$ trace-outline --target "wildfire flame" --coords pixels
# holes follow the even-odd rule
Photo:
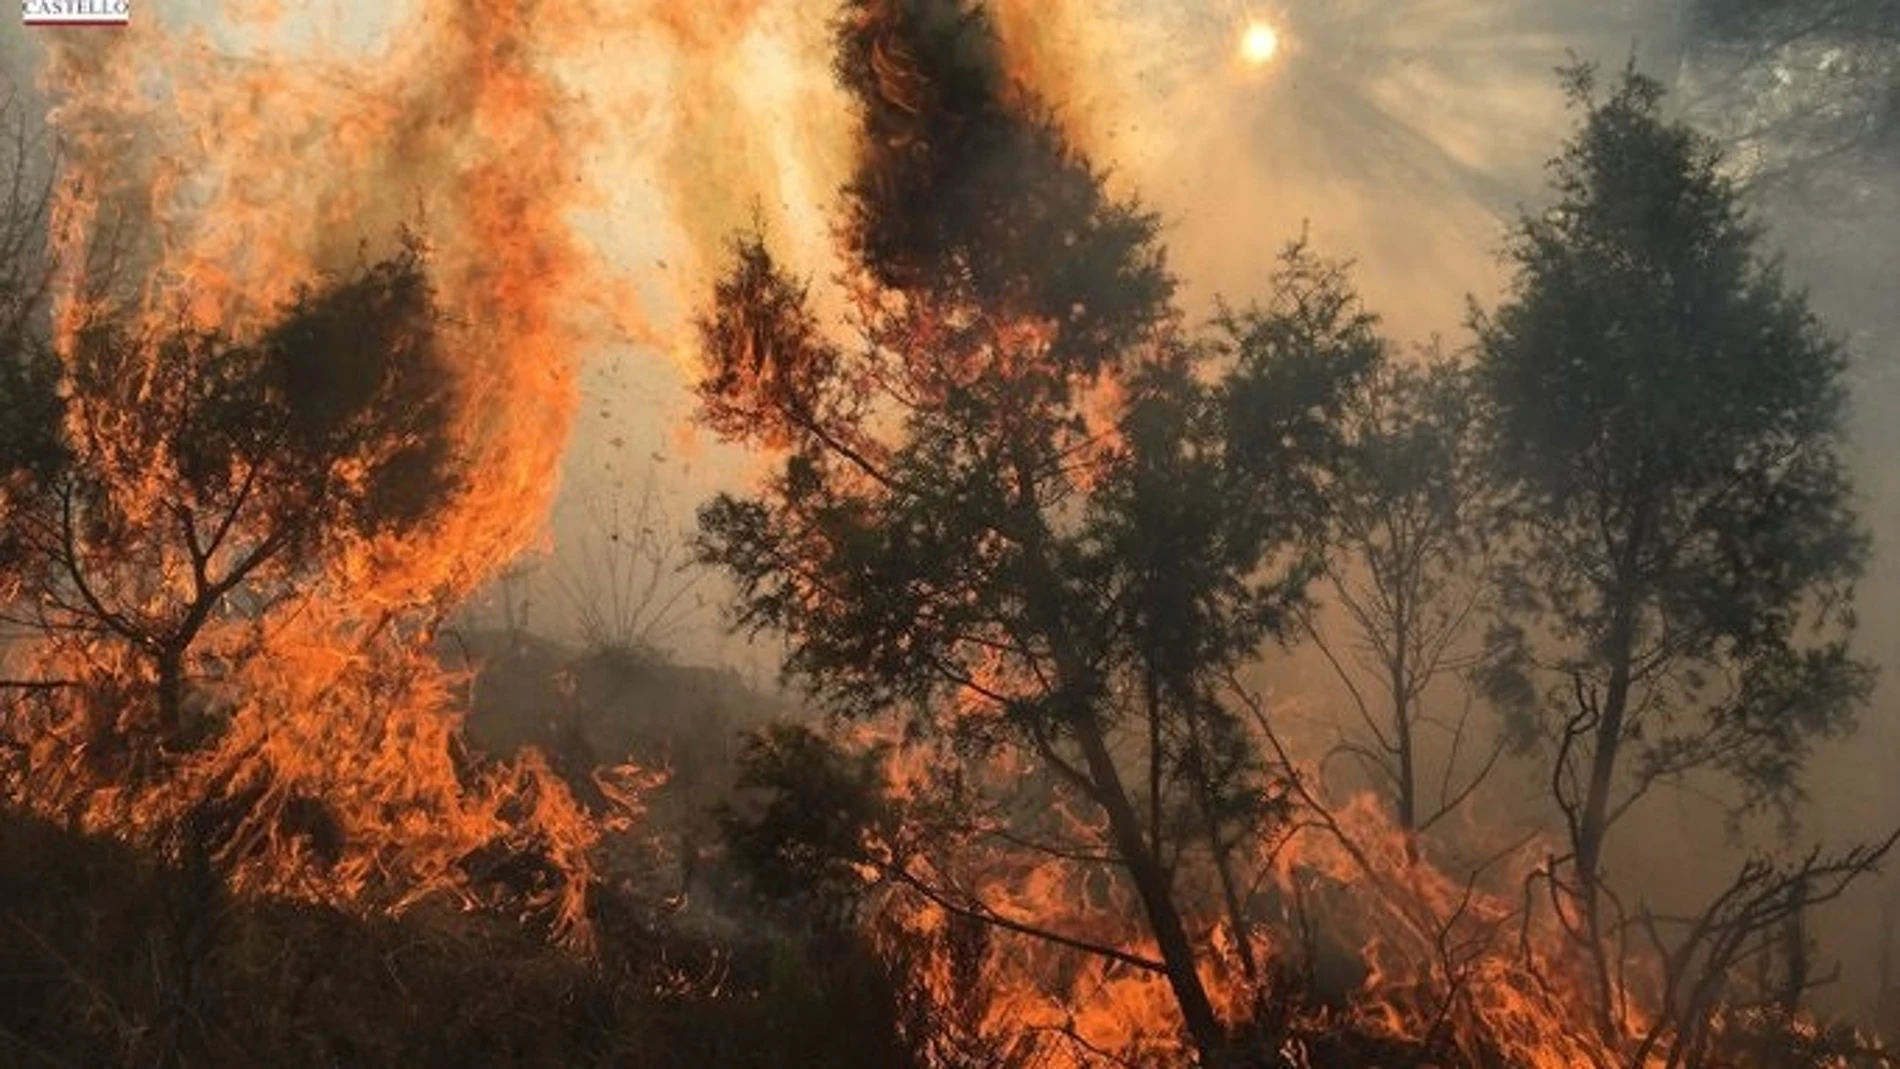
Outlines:
[[[372,74],[337,63],[230,59],[202,34],[178,33],[145,19],[120,36],[52,36],[43,71],[63,152],[53,222],[58,353],[77,374],[87,324],[130,321],[134,338],[209,331],[243,342],[264,332],[303,287],[414,222],[427,237],[426,261],[449,333],[450,448],[464,475],[422,524],[396,532],[368,530],[329,550],[296,599],[256,616],[220,611],[195,645],[189,672],[215,680],[232,712],[215,742],[149,782],[101,783],[88,777],[82,720],[110,714],[110,699],[55,706],[31,760],[33,802],[116,832],[160,836],[192,815],[231,811],[217,842],[241,887],[396,908],[433,893],[473,894],[469,860],[490,844],[531,842],[562,877],[529,894],[563,937],[585,940],[583,902],[599,837],[637,815],[625,804],[604,819],[584,811],[538,757],[508,767],[473,768],[460,757],[458,684],[428,649],[434,622],[538,537],[550,503],[576,400],[575,361],[615,329],[641,331],[625,281],[577,233],[572,216],[594,194],[577,171],[583,143],[600,134],[550,69],[545,55],[580,40],[598,12],[584,2],[426,3]],[[121,474],[111,491],[131,531],[152,529],[164,517],[179,462],[170,443],[140,437],[132,412],[148,398],[137,389],[70,404],[68,435],[77,463]],[[102,641],[59,640],[31,654],[50,672],[135,684],[148,674],[136,656]],[[99,590],[102,600],[158,606],[182,595],[190,571],[170,557],[155,567],[150,590]],[[153,381],[166,352],[152,345],[129,380]],[[325,166],[286,165],[320,149]]]
[[[1237,934],[1216,902],[1185,886],[1209,992],[1230,1027],[1254,1021],[1265,1005],[1292,1006],[1280,1027],[1292,1064],[1330,1064],[1353,1053],[1340,1039],[1348,1034],[1387,1041],[1396,1049],[1432,1049],[1464,1059],[1457,1064],[1499,1064],[1544,1069],[1625,1063],[1587,1014],[1587,976],[1554,912],[1527,908],[1520,892],[1540,879],[1537,843],[1511,852],[1495,870],[1463,880],[1419,858],[1416,846],[1372,795],[1325,800],[1316,787],[1296,790],[1296,803],[1282,830],[1260,837],[1240,867],[1250,878],[1248,942],[1255,962],[1273,963],[1266,976],[1249,978]],[[1178,1065],[1191,1049],[1163,974],[1124,962],[1159,957],[1126,886],[1100,867],[1048,853],[1027,852],[979,830],[956,838],[930,833],[934,847],[878,842],[871,853],[900,858],[917,879],[880,883],[880,912],[893,955],[909,960],[935,1020],[961,1022],[965,1041],[1035,1066]],[[888,774],[904,804],[923,804],[945,758],[926,743],[892,747]],[[1106,830],[1056,805],[1062,837],[1081,853],[1107,848]],[[1012,919],[1107,949],[1091,953],[1006,929]],[[1038,772],[1006,759],[984,773],[992,785],[1019,784]],[[1647,1024],[1633,989],[1624,1034],[1639,1034]],[[1316,984],[1328,989],[1317,1002],[1302,998]],[[1299,778],[1318,785],[1318,771],[1302,767]],[[973,911],[1006,927],[973,923]],[[967,899],[941,889],[968,888]]]

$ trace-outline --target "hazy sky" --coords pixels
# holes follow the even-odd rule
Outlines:
[[[1493,288],[1500,217],[1535,195],[1539,164],[1555,149],[1565,122],[1552,70],[1572,55],[1613,64],[1644,48],[1668,50],[1668,8],[1640,17],[1623,5],[1544,0],[1426,0],[1398,5],[1369,0],[1007,0],[997,6],[1013,54],[1124,193],[1141,196],[1169,221],[1168,244],[1193,308],[1205,312],[1216,293],[1243,302],[1254,292],[1279,246],[1306,227],[1323,253],[1356,259],[1364,293],[1400,338],[1457,332],[1465,295]],[[574,164],[587,189],[568,214],[638,295],[647,330],[634,346],[603,338],[589,359],[586,402],[576,428],[574,480],[611,457],[620,472],[663,450],[677,461],[730,470],[715,455],[679,449],[686,321],[727,233],[759,215],[794,262],[821,280],[827,275],[827,193],[845,178],[847,119],[827,75],[826,0],[725,0],[631,4],[568,2],[524,7],[522,34],[571,96],[571,114],[590,124]],[[420,43],[460,16],[456,3],[421,0],[393,3],[174,2],[135,5],[139,31],[124,46],[149,51],[148,90],[168,80],[214,95],[230,74],[209,57],[297,70],[296,95],[328,98],[282,102],[282,111],[361,110],[353,95],[408,91],[438,74]],[[1271,64],[1254,68],[1238,60],[1239,36],[1252,21],[1274,26],[1280,46]],[[332,165],[319,127],[287,153]],[[202,149],[203,130],[189,130],[168,147],[186,159]],[[273,102],[250,99],[225,105],[268,116]],[[307,182],[286,192],[318,199],[321,187]],[[398,68],[400,79],[360,76]],[[426,164],[406,176],[426,183]]]

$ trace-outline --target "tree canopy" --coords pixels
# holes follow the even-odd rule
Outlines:
[[[1841,449],[1846,355],[1769,261],[1711,142],[1661,114],[1661,86],[1628,71],[1599,99],[1590,70],[1572,72],[1571,92],[1584,114],[1579,130],[1550,169],[1554,203],[1521,223],[1510,250],[1516,273],[1499,308],[1477,318],[1478,366],[1494,435],[1491,464],[1516,521],[1507,567],[1517,665],[1544,677],[1547,687],[1510,686],[1544,725],[1556,751],[1552,782],[1574,849],[1572,864],[1594,918],[1608,830],[1656,785],[1707,769],[1726,773],[1754,803],[1791,799],[1812,738],[1845,728],[1871,685],[1870,669],[1850,655],[1851,592],[1866,552]]]
[[[1183,336],[1151,214],[1114,199],[1030,96],[1004,79],[991,28],[964,5],[867,1],[848,5],[839,33],[839,71],[864,120],[858,167],[842,207],[852,309],[844,323],[820,323],[804,286],[778,264],[760,236],[741,237],[701,325],[704,420],[727,437],[784,451],[779,472],[754,496],[721,496],[701,512],[703,555],[738,581],[740,622],[786,636],[790,670],[836,711],[861,717],[908,709],[914,731],[952,739],[958,753],[1018,752],[1103,817],[1100,843],[1131,884],[1162,955],[1147,966],[1167,975],[1197,1046],[1213,1058],[1226,1046],[1197,970],[1199,934],[1185,927],[1169,862],[1181,835],[1224,851],[1239,826],[1257,827],[1262,768],[1238,717],[1217,695],[1226,675],[1280,628],[1312,572],[1302,538],[1323,502],[1321,465],[1333,415],[1373,355],[1355,341],[1353,300],[1298,255],[1283,273],[1284,312],[1233,314],[1210,346]],[[1139,786],[1115,754],[1124,742],[1144,752]]]

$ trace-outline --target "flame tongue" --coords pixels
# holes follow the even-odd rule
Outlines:
[[[450,757],[458,691],[425,648],[433,621],[529,544],[544,525],[576,404],[575,361],[605,343],[663,343],[639,315],[644,302],[576,229],[631,225],[630,245],[680,224],[689,249],[663,253],[692,269],[734,220],[707,210],[703,169],[759,185],[765,203],[810,200],[773,190],[829,184],[822,145],[847,123],[822,109],[720,108],[727,98],[749,104],[754,75],[770,74],[798,95],[828,84],[820,64],[800,73],[791,60],[811,49],[808,0],[623,5],[577,0],[415,0],[366,14],[380,33],[270,0],[209,0],[186,21],[173,10],[135,19],[123,33],[47,35],[42,74],[62,155],[51,239],[59,267],[54,345],[70,371],[79,370],[82,328],[106,320],[148,340],[204,334],[238,346],[266,335],[302,288],[381,260],[410,226],[425,238],[451,373],[450,447],[465,478],[420,526],[347,536],[296,576],[297,604],[247,619],[230,604],[193,645],[185,673],[230,716],[217,746],[174,761],[164,781],[127,786],[69,741],[134,733],[127,709],[153,680],[152,666],[126,644],[50,641],[31,655],[98,685],[97,699],[48,711],[77,733],[36,749],[30,774],[51,784],[38,800],[123,833],[157,835],[208,800],[250,815],[226,836],[248,886],[387,902],[455,884],[456,858],[485,843],[531,835],[574,871],[599,828],[563,806],[545,767],[479,776]],[[159,394],[164,355],[152,344],[129,354],[118,376],[72,395],[67,430],[79,463],[107,476],[119,524],[127,531],[155,531],[186,479],[172,443],[143,431],[137,414]],[[190,591],[189,554],[159,538],[114,562],[114,602],[164,616]],[[766,124],[781,165],[734,177],[692,143],[750,136]],[[310,837],[287,834],[285,814],[323,806],[342,851],[314,866]],[[718,74],[658,108],[644,71],[691,80],[702,66]],[[793,230],[820,235],[822,220],[787,209]],[[657,206],[610,201],[612,193],[650,189]],[[368,467],[346,463],[331,475],[362,480]],[[560,920],[575,923],[577,898],[568,896]]]
[[[461,596],[529,542],[543,522],[575,401],[573,362],[587,341],[577,310],[617,284],[567,218],[582,192],[574,166],[576,140],[589,133],[554,80],[536,61],[536,28],[551,27],[571,39],[580,4],[443,2],[416,11],[394,62],[378,67],[218,59],[204,39],[167,35],[148,20],[111,39],[58,38],[52,46],[45,78],[59,103],[53,119],[66,149],[54,237],[67,275],[61,296],[62,350],[71,353],[73,329],[106,302],[128,307],[154,331],[188,325],[242,338],[260,330],[300,286],[394,239],[404,218],[419,209],[446,318],[462,328],[454,342],[459,450],[470,460],[467,486],[421,537],[396,546],[365,546],[343,563],[355,597],[383,607]],[[111,448],[111,413],[100,411],[92,441]],[[105,293],[97,267],[104,261],[119,272]],[[138,91],[163,77],[165,99]]]
[[[487,843],[534,841],[568,877],[561,901],[545,901],[558,927],[578,936],[589,847],[602,831],[542,763],[477,775],[456,762],[454,684],[427,649],[429,623],[527,545],[544,523],[575,402],[573,363],[590,338],[580,311],[619,283],[576,234],[568,216],[585,191],[574,170],[576,140],[590,132],[542,61],[550,40],[576,42],[581,3],[443,2],[421,5],[385,65],[344,65],[307,41],[304,62],[221,58],[206,38],[168,34],[148,19],[121,35],[53,38],[44,72],[64,153],[52,235],[63,273],[56,312],[58,352],[76,374],[83,369],[81,327],[104,318],[133,326],[133,337],[161,339],[208,331],[240,342],[262,336],[301,287],[364,262],[415,216],[430,242],[429,265],[446,323],[453,413],[448,433],[463,479],[422,525],[349,536],[323,554],[313,587],[261,620],[218,619],[194,645],[192,675],[230,705],[229,723],[211,747],[182,758],[159,780],[93,780],[82,756],[41,750],[35,764],[83,769],[46,804],[80,808],[94,826],[157,836],[188,813],[227,813],[218,834],[224,858],[245,886],[390,906],[463,883],[462,860]],[[175,445],[138,432],[167,350],[152,343],[115,382],[75,392],[68,428],[79,463],[108,474],[127,530],[152,532],[183,484]],[[191,569],[159,536],[115,576],[150,575],[106,594],[159,612],[175,601]],[[149,674],[132,652],[62,641],[37,654],[82,674],[136,685]],[[67,711],[81,721],[103,713],[92,705]]]

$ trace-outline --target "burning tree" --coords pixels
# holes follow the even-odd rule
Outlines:
[[[86,743],[96,755],[117,745],[191,748],[212,711],[192,699],[195,674],[210,665],[199,645],[213,623],[234,617],[262,618],[309,587],[345,541],[398,533],[423,520],[457,479],[445,430],[452,410],[447,369],[435,341],[433,300],[418,252],[413,247],[334,286],[306,290],[272,330],[250,344],[202,330],[138,331],[120,316],[104,316],[77,329],[59,404],[41,413],[66,429],[64,462],[28,475],[34,483],[13,500],[10,519],[32,597],[12,620],[37,632],[66,637],[81,672],[118,649],[130,654],[146,687],[122,676],[122,663],[106,667],[128,691],[94,726],[102,733]]]
[[[393,256],[301,289],[268,325],[247,334],[136,313],[108,300],[75,303],[53,342],[31,334],[4,377],[4,390],[33,404],[5,436],[6,619],[25,678],[10,680],[5,791],[11,803],[215,862],[240,886],[292,891],[328,900],[396,906],[442,891],[531,902],[548,910],[557,931],[583,938],[592,845],[636,805],[622,781],[602,782],[619,805],[612,814],[584,813],[537,756],[513,766],[482,763],[462,751],[449,676],[428,654],[427,636],[455,593],[388,601],[365,595],[465,487],[468,463],[456,433],[461,411],[451,340],[419,242],[407,239]]]
[[[1507,576],[1520,626],[1503,635],[1519,669],[1509,687],[1547,727],[1555,746],[1550,779],[1571,848],[1564,870],[1581,941],[1596,962],[1598,1013],[1606,1031],[1623,1027],[1605,851],[1612,829],[1658,785],[1711,770],[1739,785],[1746,806],[1791,799],[1811,738],[1844,729],[1872,683],[1869,669],[1849,655],[1850,593],[1866,553],[1840,451],[1845,355],[1757,252],[1757,239],[1708,141],[1660,116],[1660,86],[1631,72],[1598,101],[1588,69],[1573,73],[1570,91],[1587,112],[1579,132],[1552,166],[1556,204],[1521,225],[1511,252],[1518,271],[1505,304],[1478,322],[1481,375],[1496,426],[1492,463],[1517,517]]]
[[[1318,1052],[1469,1064],[1607,1064],[1701,1056],[1735,951],[1873,864],[1879,849],[1746,869],[1693,947],[1662,952],[1656,1005],[1645,1008],[1604,936],[1602,845],[1609,826],[1654,784],[1701,766],[1729,769],[1765,798],[1785,796],[1805,737],[1840,724],[1867,682],[1840,642],[1797,643],[1802,618],[1837,624],[1860,551],[1832,446],[1840,355],[1752,254],[1753,237],[1695,137],[1656,118],[1654,87],[1634,77],[1592,116],[1558,170],[1563,206],[1524,228],[1515,298],[1482,323],[1476,395],[1463,370],[1382,367],[1383,346],[1339,270],[1294,247],[1283,260],[1264,308],[1224,317],[1199,341],[1179,321],[1152,217],[1113,197],[1030,95],[1007,79],[982,10],[967,4],[863,0],[846,5],[836,67],[864,122],[856,178],[844,194],[840,291],[814,296],[755,234],[739,238],[702,321],[701,419],[723,437],[776,454],[776,472],[749,496],[723,495],[701,510],[701,555],[737,580],[739,624],[786,638],[789,672],[846,723],[898,725],[889,792],[809,736],[761,739],[753,783],[784,795],[728,827],[771,876],[817,872],[834,899],[868,875],[933,919],[947,952],[923,977],[946,1016],[1010,1017],[1019,1053],[1049,1035],[1074,1043],[1080,1061],[1166,1056],[1174,1024],[1205,1065]],[[1464,567],[1493,491],[1522,525],[1504,543],[1517,629],[1501,631],[1495,697],[1532,696],[1561,718],[1556,780],[1573,847],[1562,864],[1458,881],[1419,863],[1409,834],[1366,803],[1331,804],[1240,678],[1306,609],[1305,590],[1343,544],[1375,571],[1382,604],[1356,622],[1389,653],[1380,666],[1410,727],[1422,688],[1446,669],[1482,586]],[[994,963],[1069,955],[1017,990]],[[1523,905],[1523,879],[1569,888],[1555,915]],[[1563,682],[1540,695],[1520,668],[1570,643],[1546,662]],[[1497,456],[1473,433],[1492,419]]]
[[[1332,417],[1371,354],[1355,342],[1356,309],[1303,257],[1292,260],[1283,283],[1298,314],[1232,316],[1217,347],[1195,346],[1182,337],[1151,215],[1113,199],[1036,103],[1005,81],[986,20],[960,4],[850,3],[839,33],[838,75],[857,100],[865,127],[857,178],[845,196],[844,250],[851,258],[843,343],[818,318],[809,295],[756,237],[740,239],[703,323],[703,419],[725,437],[784,452],[780,471],[755,497],[721,497],[702,510],[703,554],[738,580],[741,623],[786,635],[792,670],[838,713],[867,718],[903,709],[915,734],[944,742],[931,803],[962,836],[1033,858],[1071,860],[1112,904],[1131,897],[1146,932],[1060,931],[1004,906],[919,843],[893,845],[876,859],[884,874],[958,916],[1164,978],[1194,1046],[1211,1065],[1226,1061],[1231,1043],[1208,987],[1215,933],[1196,917],[1225,915],[1240,928],[1247,888],[1217,876],[1234,844],[1265,824],[1278,791],[1241,715],[1219,697],[1224,679],[1285,623],[1312,570],[1301,544],[1323,506],[1318,463],[1333,439]],[[1226,906],[1202,911],[1200,899],[1224,884]]]
[[[15,378],[45,395],[38,466],[8,463],[5,611],[16,624],[6,655],[31,690],[5,692],[6,800],[140,843],[208,852],[238,889],[278,892],[350,906],[397,908],[437,894],[525,906],[564,935],[582,936],[596,847],[635,799],[613,778],[607,813],[585,811],[537,756],[496,764],[464,747],[458,682],[436,657],[430,640],[443,615],[523,549],[544,519],[573,405],[572,361],[604,322],[581,294],[614,284],[564,216],[577,193],[574,141],[585,128],[546,62],[562,11],[527,21],[506,5],[414,11],[423,67],[397,54],[377,69],[319,54],[224,56],[153,28],[145,48],[117,50],[66,36],[47,39],[42,73],[61,156],[33,247],[51,250],[53,287],[30,340],[46,373]],[[350,259],[358,233],[389,234],[407,207],[392,188],[414,189],[428,243]],[[338,166],[284,169],[282,159],[313,137],[336,142]],[[206,138],[213,126],[247,136]]]

